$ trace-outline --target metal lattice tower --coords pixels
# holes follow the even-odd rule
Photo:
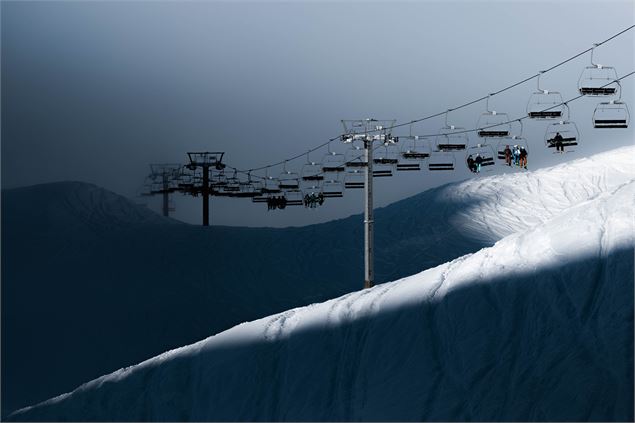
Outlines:
[[[184,167],[192,173],[188,175],[192,178],[191,185],[184,187],[181,182],[180,190],[196,197],[200,193],[203,198],[203,226],[209,226],[209,198],[213,193],[210,181],[210,173],[213,171],[222,171],[225,166],[222,162],[224,152],[187,152],[189,163]],[[200,170],[200,173],[196,173]]]

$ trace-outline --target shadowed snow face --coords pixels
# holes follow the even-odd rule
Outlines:
[[[509,235],[493,245],[411,277],[241,325],[193,345],[173,351],[83,385],[73,393],[12,415],[13,419],[130,420],[428,420],[628,420],[633,418],[633,285],[635,234],[635,180],[601,189],[585,201],[567,207],[540,224]]]

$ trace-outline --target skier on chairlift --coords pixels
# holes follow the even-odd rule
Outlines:
[[[512,160],[512,152],[509,145],[506,145],[504,152],[505,157],[505,161],[508,166],[511,166]]]
[[[520,148],[519,159],[519,166],[522,168],[527,169],[527,157],[528,153],[524,146],[521,146]]]
[[[562,136],[558,131],[552,140],[555,142],[556,150],[557,152],[564,153],[563,137]]]
[[[475,158],[474,161],[476,165],[476,173],[480,173],[481,167],[482,161],[483,163],[483,159],[480,154],[481,153],[477,153]]]
[[[467,164],[470,171],[474,173],[476,172],[476,167],[475,162],[472,156],[473,155],[469,155],[467,159]]]

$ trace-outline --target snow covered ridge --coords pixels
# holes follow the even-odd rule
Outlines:
[[[14,420],[193,420],[197,421],[218,420],[354,420],[407,421],[412,420],[633,421],[633,283],[635,239],[635,180],[614,175],[630,173],[619,166],[632,167],[633,149],[627,148],[619,155],[602,155],[553,168],[559,172],[554,176],[548,170],[497,178],[526,178],[545,207],[536,207],[540,222],[528,220],[531,215],[519,199],[515,231],[489,247],[409,277],[312,306],[298,308],[240,325],[192,345],[180,348],[82,385],[75,391],[12,414]],[[498,209],[485,201],[477,206],[494,216]],[[495,185],[481,180],[465,182],[486,190]],[[514,214],[509,211],[505,221],[514,222]],[[578,182],[582,192],[569,188]],[[589,192],[588,185],[599,188]],[[610,164],[601,164],[604,156]]]
[[[10,214],[17,214],[24,213],[31,217],[31,221],[36,225],[41,222],[58,225],[64,225],[68,230],[82,224],[102,229],[112,229],[123,225],[157,223],[162,224],[178,222],[160,216],[148,209],[136,206],[129,199],[89,183],[69,181],[43,184],[7,190],[10,195],[9,201],[3,204],[3,208],[7,207],[12,209],[3,212]]]

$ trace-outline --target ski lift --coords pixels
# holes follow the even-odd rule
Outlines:
[[[279,184],[279,180],[268,175],[268,167],[265,172],[265,177],[263,181],[262,192],[266,194],[277,194],[281,192],[280,186]]]
[[[363,172],[358,169],[347,171],[344,178],[344,187],[347,189],[363,189],[365,185],[365,176]]]
[[[593,114],[593,122],[594,128],[627,128],[630,121],[630,113],[627,104],[623,102],[618,98],[618,100],[613,100],[606,102],[602,102],[597,105]]]
[[[279,188],[283,190],[299,190],[299,182],[300,178],[298,174],[292,171],[286,170],[286,160],[283,167],[283,172],[278,176],[279,184]]]
[[[556,142],[555,138],[558,133],[562,136],[562,140],[561,140],[563,147],[573,147],[579,144],[579,132],[576,123],[568,120],[561,120],[561,121],[548,125],[545,135],[545,143],[548,148],[556,147]],[[567,119],[569,118],[569,109],[567,104]],[[573,151],[570,148],[569,151]]]
[[[449,151],[465,150],[469,143],[469,139],[467,133],[464,128],[448,124],[447,119],[449,110],[445,112],[445,126],[440,129],[438,134],[435,138],[436,147],[438,151],[448,152]]]
[[[428,163],[428,169],[431,171],[438,171],[447,170],[451,171],[454,170],[455,162],[454,154],[450,153],[441,151],[436,151],[431,153]]]
[[[373,158],[373,177],[388,177],[392,176],[392,171],[395,166],[399,161],[398,159],[399,155],[399,150],[397,146],[392,143],[387,143],[377,156]]]
[[[578,83],[578,88],[581,95],[596,96],[608,96],[617,94],[619,84],[617,83],[618,77],[615,68],[593,63],[593,56],[594,50],[597,44],[594,44],[591,50],[591,65],[586,67],[581,74]]]
[[[518,135],[513,135],[502,140],[498,143],[497,152],[497,158],[505,163],[506,158],[505,155],[505,151],[506,147],[513,146],[518,146],[519,148],[523,148],[527,151],[529,151],[528,147],[528,143],[526,139],[522,137],[523,129],[523,124],[521,119],[517,119],[520,125],[520,131]]]
[[[396,167],[397,171],[417,171],[421,170],[421,162],[430,156],[430,146],[426,139],[411,135],[405,138],[409,141],[407,141],[401,151],[401,156]]]
[[[351,147],[346,151],[345,156],[345,166],[348,168],[362,168],[367,166],[367,162],[365,160],[365,152],[363,147],[359,145],[351,144]]]
[[[324,179],[323,171],[322,166],[320,163],[313,162],[309,160],[308,153],[307,156],[307,163],[303,165],[302,172],[302,181],[320,181]]]
[[[321,194],[323,190],[321,186],[317,185],[314,185],[303,188],[302,191],[305,195],[317,195]]]
[[[332,198],[343,197],[343,187],[341,182],[336,180],[328,180],[330,181],[325,181],[323,186],[322,193],[325,198]]]
[[[283,194],[286,200],[286,206],[302,206],[304,203],[303,198],[304,200],[303,193],[299,190],[295,190],[291,191],[287,191]]]
[[[269,198],[269,196],[267,195],[260,195],[252,197],[252,202],[257,203],[264,203],[268,202]]]
[[[474,159],[480,156],[482,159],[481,168],[486,171],[491,171],[495,163],[494,158],[495,156],[493,148],[487,144],[482,144],[480,143],[469,147],[467,150],[465,162],[469,170],[469,164],[468,166],[467,161],[470,156]]]
[[[486,112],[483,112],[479,118],[477,124],[478,131],[477,133],[480,138],[490,137],[506,137],[510,135],[511,127],[507,113],[501,113],[493,110],[489,111],[489,100],[491,94],[487,97],[486,104]]]
[[[527,113],[529,118],[536,119],[558,119],[562,117],[564,109],[562,95],[558,92],[540,89],[540,77],[544,71],[541,71],[537,79],[538,90],[531,95],[527,106]]]
[[[324,157],[322,163],[322,171],[325,173],[338,173],[346,171],[345,162],[345,156],[341,153],[331,152],[330,150]]]

